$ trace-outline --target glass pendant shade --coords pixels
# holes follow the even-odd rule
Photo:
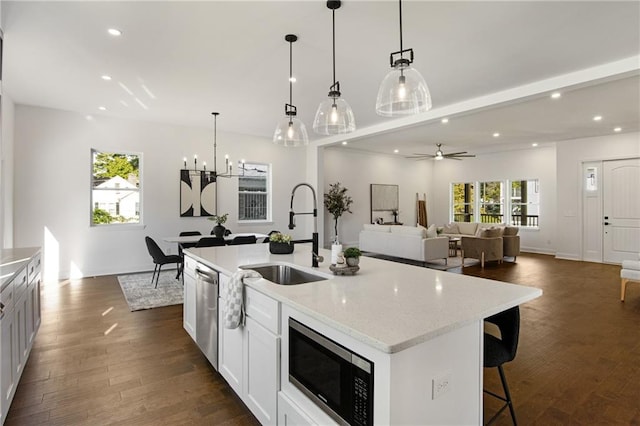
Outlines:
[[[328,98],[322,102],[319,106],[314,119],[313,128],[316,133],[327,135],[341,134],[353,132],[356,128],[354,115],[352,110],[348,103],[343,99],[339,98]]]
[[[308,144],[308,136],[306,128],[304,124],[300,119],[293,117],[283,117],[278,123],[274,133],[273,142],[279,145],[282,145],[286,147],[296,147]]]
[[[387,75],[380,86],[377,97],[376,104],[376,111],[379,115],[389,117],[410,115],[425,112],[431,109],[432,105],[430,93],[427,85],[421,74],[409,65],[402,63],[397,63],[394,67]]]

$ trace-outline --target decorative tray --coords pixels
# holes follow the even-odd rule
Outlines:
[[[347,266],[339,267],[335,265],[330,265],[329,269],[336,275],[353,275],[360,269],[359,266]]]

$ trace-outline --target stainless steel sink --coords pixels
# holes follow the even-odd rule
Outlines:
[[[274,283],[282,285],[294,285],[319,281],[328,279],[325,277],[307,272],[288,265],[280,264],[268,264],[270,265],[252,266],[242,266],[241,269],[252,270],[256,271],[265,279]]]

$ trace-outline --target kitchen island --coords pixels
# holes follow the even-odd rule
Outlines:
[[[354,276],[334,276],[329,269],[329,261],[322,262],[319,268],[311,268],[311,245],[296,245],[294,253],[287,255],[271,255],[266,244],[188,249],[184,253],[190,258],[220,272],[221,287],[239,268],[272,263],[286,263],[328,278],[320,281],[290,286],[277,285],[264,279],[247,280],[247,330],[255,327],[249,298],[266,297],[277,306],[275,313],[269,315],[274,325],[268,330],[275,342],[276,356],[265,355],[264,359],[273,359],[276,376],[273,399],[277,410],[265,416],[256,415],[262,423],[281,423],[294,420],[311,424],[325,424],[334,420],[289,382],[288,327],[290,317],[373,362],[375,366],[373,420],[375,424],[482,424],[482,338],[484,318],[540,296],[542,290],[365,257],[360,259],[360,271]],[[245,402],[256,398],[246,398],[252,370],[250,363],[244,362],[242,380],[232,375],[237,384],[232,386]],[[230,331],[220,328],[220,372],[225,378],[225,334]],[[320,254],[329,260],[329,252],[323,249]]]

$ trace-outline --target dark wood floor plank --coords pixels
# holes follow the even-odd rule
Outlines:
[[[56,286],[47,286],[43,292],[43,321],[8,415],[5,425],[101,425],[112,424],[135,425],[257,425],[256,420],[217,372],[213,370],[182,327],[182,309],[180,305],[130,313],[115,276],[106,276],[63,282]],[[489,263],[483,269],[478,266],[458,268],[452,272],[542,288],[542,297],[522,306],[520,343],[516,359],[504,366],[519,421],[522,425],[640,425],[640,290],[629,289],[625,304],[619,301],[619,266],[560,260],[545,255],[523,254],[515,262]],[[500,391],[501,385],[495,369],[486,369],[484,375],[485,387]],[[488,417],[499,407],[499,402],[485,395],[485,412]],[[511,425],[510,415],[506,411],[498,418],[497,425]],[[104,333],[116,323],[109,334]]]

